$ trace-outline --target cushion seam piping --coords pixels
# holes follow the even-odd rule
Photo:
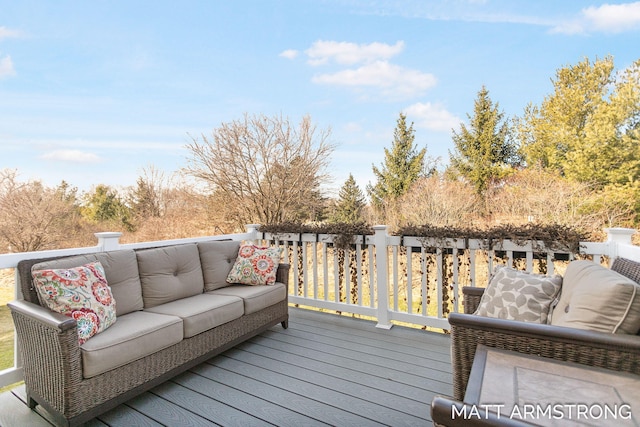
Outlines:
[[[628,315],[632,305],[635,300],[637,292],[638,287],[634,285],[632,295],[628,303],[625,311],[619,322],[617,323],[612,332],[613,333],[615,334],[626,319]]]

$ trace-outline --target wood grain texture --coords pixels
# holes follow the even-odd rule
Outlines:
[[[266,425],[289,426],[374,426],[378,425],[401,426],[430,425],[430,403],[435,395],[452,396],[449,335],[395,326],[390,330],[378,329],[373,322],[337,315],[290,308],[289,329],[282,329],[279,325],[164,383],[89,422],[88,427],[140,425],[145,426],[261,426]],[[30,425],[48,425],[40,415],[31,410],[16,396],[19,392],[0,395],[0,425],[7,427]],[[12,409],[6,414],[5,406]]]

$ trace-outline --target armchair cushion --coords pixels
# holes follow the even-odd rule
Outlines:
[[[502,266],[497,268],[484,293],[475,314],[488,317],[548,324],[548,316],[552,303],[557,299],[563,281],[561,276],[547,276],[529,273]]]
[[[590,261],[573,261],[568,265],[564,278],[563,287],[559,301],[553,312],[551,324],[556,325],[603,332],[625,334],[636,334],[640,328],[640,285],[625,276]]]

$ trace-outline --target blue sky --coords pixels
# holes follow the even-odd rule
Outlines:
[[[0,168],[18,169],[20,179],[41,179],[50,186],[64,180],[83,190],[100,183],[119,187],[133,185],[145,166],[153,165],[168,175],[186,165],[188,135],[208,134],[222,123],[242,118],[244,113],[286,116],[296,122],[308,114],[319,128],[331,128],[336,149],[331,159],[332,189],[337,190],[352,172],[362,190],[373,180],[372,166],[383,163],[385,147],[390,147],[398,114],[404,111],[415,124],[416,144],[446,163],[453,148],[451,135],[473,110],[473,103],[483,84],[508,117],[521,115],[528,102],[538,104],[553,91],[551,81],[558,68],[611,54],[619,70],[640,58],[640,2],[555,0],[392,0],[172,1],[0,1]]]

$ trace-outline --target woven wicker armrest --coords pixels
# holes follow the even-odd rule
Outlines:
[[[484,294],[485,288],[481,287],[472,287],[466,286],[462,288],[464,313],[469,314],[473,314],[479,306],[482,295]]]
[[[465,392],[477,345],[482,344],[489,347],[500,348],[517,352],[584,364],[623,372],[640,373],[640,336],[612,334],[548,325],[483,317],[469,314],[451,313],[449,319],[451,334],[454,398],[461,401]]]
[[[50,311],[46,308],[24,301],[12,301],[7,304],[11,311],[18,339],[18,343],[23,360],[25,383],[29,384],[27,391],[28,405],[35,408],[35,400],[50,402],[57,407],[64,407],[69,402],[70,396],[78,387],[82,380],[81,352],[77,332],[76,321],[66,316]]]
[[[7,304],[13,314],[29,317],[34,321],[39,322],[45,327],[58,329],[62,332],[76,327],[76,321],[70,317],[52,311],[47,308],[22,300],[16,300],[8,303]]]
[[[289,276],[290,264],[284,263],[280,263],[277,270],[276,275],[276,282],[282,283],[288,286],[289,278]]]

